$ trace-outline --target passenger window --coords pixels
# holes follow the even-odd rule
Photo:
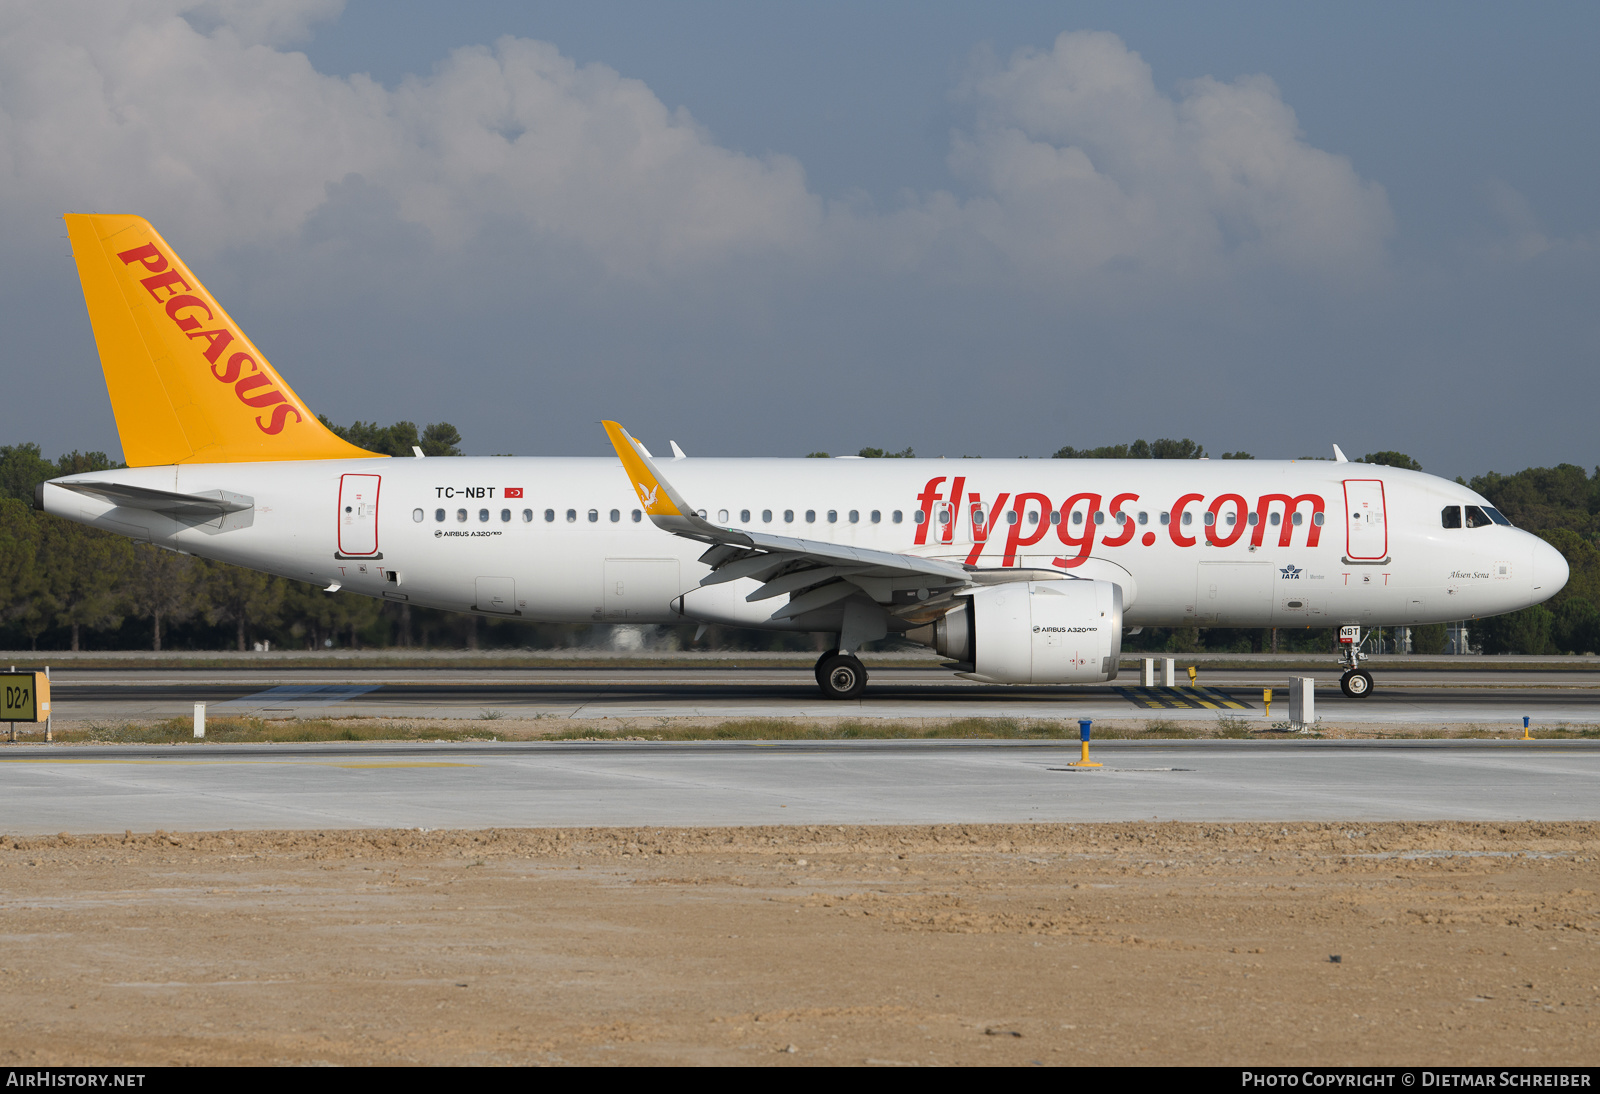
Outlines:
[[[751,519],[751,511],[746,509],[740,511],[740,522],[743,524],[748,524]]]
[[[552,509],[546,509],[544,512],[544,518],[546,522],[554,522],[555,518],[555,511]]]
[[[1083,513],[1079,511],[1073,511],[1071,515],[1071,523],[1075,525],[1079,525],[1083,523]]]
[[[763,510],[761,515],[762,523],[770,523],[772,520],[772,510]]]
[[[783,517],[785,523],[792,523],[794,520],[794,510],[785,510]]]
[[[1281,522],[1281,514],[1275,512],[1269,513],[1269,523],[1273,526],[1278,526]]]
[[[1216,514],[1207,510],[1204,515],[1204,524],[1208,527],[1214,526],[1216,521]],[[1187,513],[1186,515],[1186,524],[1187,522]]]
[[[1313,524],[1320,527],[1324,525],[1325,519],[1324,513],[1314,513],[1313,520]]]
[[[939,524],[950,524],[951,515],[948,506],[941,506],[939,513]]]
[[[855,523],[859,523],[859,511],[855,510],[850,510],[848,516],[849,522],[853,524]]]
[[[446,518],[446,511],[441,508],[435,510],[435,520],[438,522],[443,522]]]
[[[1010,525],[1018,524],[1019,516],[1016,510],[1009,510],[1006,514],[1006,523]]]
[[[1292,525],[1299,526],[1303,523],[1303,513],[1296,511],[1292,516]]]
[[[462,508],[457,510],[456,517],[457,522],[466,522],[468,518],[468,513],[466,509]]]
[[[1237,518],[1235,512],[1228,512],[1225,517],[1225,523],[1229,526],[1234,526],[1237,522]]]
[[[486,509],[479,509],[478,518],[480,522],[487,522],[490,518],[490,510]]]
[[[1189,512],[1185,511],[1182,516],[1181,522],[1183,526],[1188,526],[1192,524],[1193,514]]]
[[[1105,515],[1103,511],[1096,511],[1093,517],[1095,525],[1103,525],[1104,523]]]
[[[423,521],[425,516],[423,509],[419,508],[413,510],[413,521],[419,523]]]
[[[1247,515],[1247,524],[1252,527],[1256,526],[1259,522],[1258,513],[1252,512]]]
[[[620,522],[621,516],[620,510],[612,509],[609,513],[609,518],[612,523]]]
[[[524,509],[522,512],[522,520],[526,523],[533,521],[534,514],[531,509]]]
[[[1170,512],[1164,511],[1159,514],[1159,521],[1161,525],[1170,525]]]
[[[728,524],[729,520],[729,514],[728,510],[718,510],[717,522],[722,525]]]
[[[925,512],[919,509],[920,510],[914,511],[913,519],[915,524],[920,525],[926,523],[927,516]]]
[[[706,510],[701,509],[696,512],[696,515],[702,519],[706,518],[707,514]]]
[[[1146,511],[1142,511],[1137,514],[1137,523],[1142,526],[1148,524],[1148,515]]]
[[[501,512],[500,518],[502,522],[510,522],[512,518],[512,513],[510,509],[502,509]]]
[[[1487,526],[1492,523],[1488,517],[1480,507],[1473,505],[1465,506],[1465,522],[1468,529]]]
[[[566,519],[568,523],[576,522],[577,518],[577,511],[574,509],[568,509],[566,512]]]
[[[598,522],[599,518],[598,510],[592,509],[587,512],[589,523]]]
[[[975,526],[981,526],[985,523],[984,512],[980,509],[975,508],[972,512],[972,519]]]
[[[1028,516],[1028,523],[1036,526],[1039,522],[1039,513],[1036,511],[1029,511]]]
[[[870,515],[871,522],[875,524],[881,522],[881,511],[873,510]]]
[[[631,518],[632,522],[637,523],[641,522],[642,518],[642,511],[639,509],[633,509],[631,512]]]
[[[1050,521],[1051,525],[1059,525],[1061,522],[1061,513],[1057,510],[1052,510],[1050,516]]]
[[[1128,515],[1119,511],[1116,515],[1116,522],[1119,526],[1127,524],[1129,519]]]
[[[838,514],[836,510],[829,510],[827,513],[827,519],[829,523],[837,523],[838,518]]]
[[[814,523],[816,519],[816,512],[813,510],[807,510],[805,513],[805,519],[807,523]]]
[[[902,511],[896,510],[892,512],[892,522],[896,524],[902,523]]]

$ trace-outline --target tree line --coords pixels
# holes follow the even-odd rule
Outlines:
[[[48,461],[37,444],[0,445],[0,648],[249,649],[261,643],[277,648],[560,646],[603,640],[591,627],[495,620],[352,595],[328,595],[316,586],[157,548],[33,510],[35,484],[50,478],[119,467],[103,452],[72,452]],[[1565,464],[1458,480],[1487,498],[1515,524],[1544,538],[1564,554],[1572,573],[1567,586],[1549,602],[1505,616],[1471,622],[1472,640],[1486,653],[1517,652],[1539,654],[1600,652],[1600,472]],[[376,421],[340,426],[322,419],[332,431],[365,449],[394,456],[459,456],[462,437],[450,423],[379,425]],[[1149,628],[1125,640],[1128,651],[1263,651],[1273,642],[1269,629]],[[1161,439],[1083,449],[1063,446],[1056,458],[1200,459],[1206,451],[1193,440]],[[707,638],[723,648],[807,648],[804,636],[713,628]],[[1328,630],[1280,631],[1279,649],[1326,651]],[[1438,653],[1445,644],[1445,627],[1412,627],[1413,647],[1417,653]],[[1400,451],[1380,451],[1354,461],[1421,470],[1418,462]],[[910,447],[899,451],[863,447],[864,458],[911,458]],[[1246,452],[1228,452],[1221,459],[1251,459]]]

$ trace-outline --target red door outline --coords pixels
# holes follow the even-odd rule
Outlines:
[[[337,554],[341,557],[354,557],[367,558],[380,557],[378,549],[378,504],[381,487],[381,476],[372,474],[341,474],[337,520]],[[351,508],[351,514],[345,511],[347,506]],[[366,496],[370,489],[370,498]]]
[[[1344,480],[1345,508],[1345,525],[1347,545],[1345,555],[1349,560],[1376,561],[1388,558],[1386,496],[1383,481],[1378,479],[1352,479]],[[1352,534],[1352,513],[1360,510],[1352,508],[1350,493],[1351,483],[1372,484],[1377,486],[1377,501],[1382,518],[1383,536],[1383,545],[1381,551],[1374,555],[1357,554],[1353,549]]]

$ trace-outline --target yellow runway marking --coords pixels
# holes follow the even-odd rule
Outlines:
[[[1119,688],[1115,689],[1120,696],[1137,706],[1147,709],[1254,709],[1247,703],[1233,699],[1219,690],[1203,687],[1161,687],[1157,688]]]

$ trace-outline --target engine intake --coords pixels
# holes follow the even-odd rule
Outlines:
[[[933,624],[907,633],[907,638],[933,646],[940,654],[973,667],[969,675],[993,683],[1098,683],[1116,678],[1121,649],[1123,605],[1120,586],[1108,581],[1064,580],[1000,585],[977,590]]]

